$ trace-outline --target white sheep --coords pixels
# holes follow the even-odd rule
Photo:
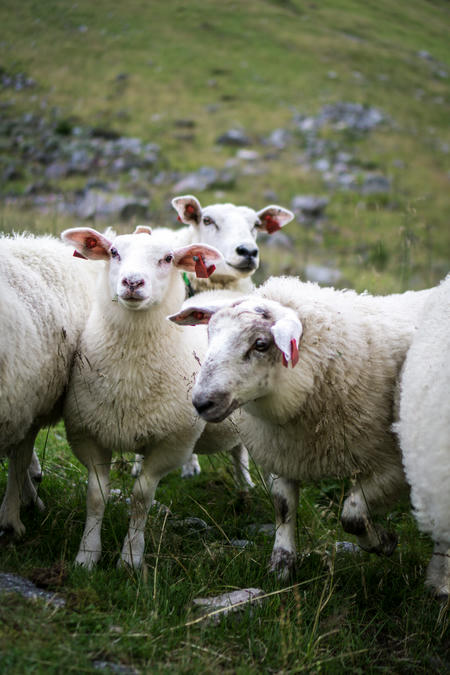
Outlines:
[[[221,203],[202,207],[198,199],[192,195],[176,196],[171,202],[178,215],[178,219],[189,226],[176,231],[165,229],[168,237],[172,237],[175,246],[184,246],[195,243],[203,243],[214,247],[222,253],[223,259],[217,266],[214,274],[209,277],[199,278],[194,274],[184,274],[190,296],[198,292],[215,290],[230,296],[234,293],[248,293],[254,289],[251,277],[259,266],[259,251],[256,241],[258,233],[264,231],[271,234],[282,228],[294,218],[294,213],[278,205],[269,205],[258,211],[245,206],[239,206],[229,203]],[[247,450],[241,445],[232,451],[236,480],[244,488],[253,486],[249,471],[249,460]],[[182,477],[188,477],[199,474],[201,470],[197,455],[194,453],[182,468]],[[132,468],[132,476],[138,476],[142,459],[138,455]]]
[[[421,315],[418,329],[407,355],[401,379],[401,387],[399,421],[395,428],[398,433],[406,476],[411,488],[411,498],[419,528],[430,535],[434,542],[433,556],[428,567],[426,582],[437,595],[450,596],[450,369],[449,365],[450,345],[450,276],[430,296]]]
[[[295,528],[299,481],[313,481],[328,477],[354,477],[354,484],[344,504],[341,519],[345,530],[358,535],[360,545],[367,550],[390,554],[395,547],[396,537],[371,521],[373,513],[386,510],[405,485],[400,453],[392,430],[395,383],[414,332],[415,321],[429,291],[380,298],[327,288],[286,277],[270,279],[252,294],[224,308],[198,304],[185,308],[170,318],[179,324],[209,323],[209,347],[193,391],[193,403],[202,417],[209,422],[220,422],[238,407],[242,409],[237,421],[241,438],[255,460],[266,471],[280,476],[273,483],[277,530],[271,561],[271,568],[285,577],[294,565],[296,555]],[[285,368],[290,363],[296,368]]]
[[[222,253],[223,258],[212,277],[201,279],[189,274],[190,283],[194,292],[216,289],[224,289],[246,293],[251,292],[253,288],[251,277],[259,266],[259,251],[256,241],[258,233],[264,231],[271,234],[282,228],[294,218],[294,213],[278,205],[269,205],[258,211],[246,206],[237,206],[231,203],[220,203],[202,207],[199,201],[192,195],[176,196],[171,202],[178,214],[179,220],[189,226],[176,231],[177,242],[180,246],[200,242],[214,247]]]
[[[0,456],[9,456],[7,489],[0,511],[0,529],[12,529],[17,536],[26,531],[20,517],[20,504],[34,503],[42,510],[43,505],[37,494],[32,478],[40,473],[39,461],[33,451],[34,440],[40,427],[58,420],[61,412],[61,399],[67,384],[72,360],[90,303],[90,290],[94,273],[93,266],[85,261],[77,260],[61,242],[51,237],[34,237],[27,235],[0,237]]]
[[[187,460],[206,423],[198,417],[190,399],[190,388],[207,345],[207,337],[203,328],[194,333],[166,322],[166,316],[180,306],[185,296],[185,287],[179,271],[206,267],[210,273],[213,264],[221,259],[220,253],[211,247],[199,244],[173,250],[162,231],[151,234],[149,228],[139,227],[135,234],[118,236],[112,240],[89,228],[76,228],[63,232],[62,238],[87,257],[106,261],[91,313],[79,343],[79,357],[73,368],[64,408],[64,418],[69,442],[76,456],[88,469],[87,519],[76,562],[90,569],[101,555],[101,525],[109,490],[109,475],[112,453],[119,451],[138,451],[144,456],[141,473],[132,491],[130,523],[119,562],[138,568],[142,563],[144,548],[144,530],[148,512],[159,480]],[[233,444],[236,439],[233,429]]]

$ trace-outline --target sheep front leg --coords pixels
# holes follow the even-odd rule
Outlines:
[[[447,598],[450,594],[450,541],[445,542],[436,542],[434,548],[431,560],[427,569],[426,584],[438,598]]]
[[[44,505],[37,495],[36,489],[30,478],[29,471],[30,463],[32,458],[34,441],[37,433],[37,429],[31,429],[22,441],[12,448],[8,454],[9,458],[8,476],[6,492],[0,510],[0,529],[12,529],[16,536],[22,536],[26,530],[20,518],[20,507],[21,503],[27,505],[32,503],[36,505],[39,510],[44,510]]]
[[[157,486],[162,477],[180,466],[189,459],[199,432],[194,428],[191,433],[193,439],[187,439],[181,434],[148,449],[143,458],[141,472],[134,484],[131,499],[131,511],[129,527],[123,546],[118,566],[126,566],[136,569],[141,567],[143,560],[145,545],[145,528],[149,509],[153,501]]]
[[[244,445],[240,444],[231,449],[231,453],[233,458],[235,482],[242,490],[247,491],[255,486],[251,477],[249,467],[249,455],[247,450]]]
[[[391,555],[397,546],[397,536],[392,532],[387,531],[381,526],[373,522],[372,516],[379,511],[385,511],[389,504],[397,498],[400,490],[405,488],[403,480],[403,475],[399,473],[399,481],[384,482],[378,477],[363,482],[359,485],[354,487],[344,503],[340,521],[345,531],[358,537],[358,543],[363,550],[387,556]]]
[[[181,478],[188,478],[192,477],[201,473],[201,469],[197,454],[193,453],[187,462],[182,466],[181,473]]]
[[[84,531],[75,563],[90,569],[97,563],[101,554],[101,528],[105,507],[108,500],[110,487],[110,478],[111,452],[99,447],[91,440],[83,443],[82,447],[73,444],[73,448],[76,455],[88,469],[88,482],[86,504],[86,521]]]
[[[269,479],[270,483],[270,488],[273,499],[275,509],[276,527],[276,532],[274,545],[270,561],[269,570],[277,573],[278,578],[283,581],[287,579],[294,570],[297,555],[295,538],[296,532],[296,517],[299,495],[299,482],[271,475]]]

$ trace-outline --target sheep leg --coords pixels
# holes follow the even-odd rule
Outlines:
[[[9,462],[7,486],[5,495],[0,510],[0,529],[12,529],[16,536],[22,536],[25,531],[25,527],[21,521],[20,516],[20,508],[21,502],[27,505],[34,502],[40,511],[45,508],[43,503],[39,498],[29,475],[29,468],[32,457],[34,441],[37,433],[37,429],[33,428],[28,433],[22,441],[12,448],[9,454]]]
[[[232,448],[231,452],[233,459],[234,471],[234,475],[236,483],[242,490],[247,491],[255,486],[251,478],[249,467],[249,455],[247,450],[244,445],[240,444]]]
[[[193,453],[187,462],[182,466],[181,473],[181,478],[188,478],[192,477],[201,473],[201,469],[198,458],[197,454]]]
[[[270,560],[269,569],[272,572],[276,572],[279,579],[285,581],[294,570],[297,554],[295,537],[296,533],[296,518],[299,495],[299,482],[271,475],[269,478],[270,488],[274,503],[276,524],[276,532],[274,545]]]
[[[426,584],[437,597],[448,597],[450,594],[450,542],[435,542],[432,557],[427,569]]]
[[[131,471],[131,475],[136,478],[137,477],[138,477],[141,471],[142,467],[143,456],[140,454],[135,454],[135,460],[132,467]]]
[[[353,488],[350,494],[345,500],[341,516],[341,522],[345,531],[357,536],[360,547],[366,551],[388,556],[392,555],[397,543],[397,537],[394,532],[389,532],[379,525],[372,521],[371,515],[379,510],[385,510],[390,501],[393,501],[394,495],[398,498],[399,489],[403,487],[402,482],[391,483],[391,491],[387,490],[388,485],[379,480],[371,480]]]
[[[41,482],[42,478],[42,469],[37,455],[35,451],[33,450],[30,464],[29,469],[29,474],[31,479],[37,482]]]
[[[177,438],[172,438],[148,449],[143,458],[141,473],[134,483],[131,499],[131,511],[129,528],[123,544],[121,556],[118,562],[118,567],[125,566],[137,569],[142,565],[145,547],[145,528],[149,509],[153,501],[157,485],[163,476],[182,465],[190,456],[198,436],[198,430],[193,429],[191,439],[186,439],[187,433],[186,431]]]
[[[101,554],[101,528],[105,507],[108,500],[110,487],[110,478],[111,452],[98,446],[92,440],[84,441],[82,448],[73,444],[73,449],[76,455],[88,469],[88,482],[86,504],[86,521],[84,531],[75,563],[84,567],[91,569],[99,559]]]

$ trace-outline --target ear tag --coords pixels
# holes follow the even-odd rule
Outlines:
[[[182,222],[183,222],[180,216],[178,214],[177,219],[177,221]]]
[[[281,227],[278,222],[275,218],[267,214],[264,218],[265,228],[268,233],[271,234],[281,229]]]
[[[77,251],[78,250],[74,250],[73,255],[73,257],[81,258],[82,259],[87,260],[86,256],[85,256]]]
[[[191,204],[187,204],[185,208],[185,212],[188,216],[192,217],[196,212],[196,211],[195,207]]]
[[[207,278],[215,271],[216,267],[214,264],[207,267],[206,266],[202,256],[195,256],[194,254],[193,259],[195,262],[195,271],[197,278]]]
[[[299,355],[297,343],[295,339],[294,338],[290,340],[291,352],[291,356],[292,368],[294,368],[296,364],[297,364],[299,359]],[[285,356],[284,351],[282,354],[282,360],[283,366],[287,368],[288,366],[288,362]]]
[[[93,237],[87,237],[85,241],[85,247],[89,249],[92,249],[96,247],[97,245],[97,239]]]

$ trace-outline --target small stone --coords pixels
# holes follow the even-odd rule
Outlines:
[[[350,553],[354,554],[355,553],[361,553],[362,549],[356,544],[351,542],[343,541],[336,541],[335,544],[335,549],[337,553],[346,553],[346,554]]]
[[[243,148],[239,150],[238,150],[236,154],[237,158],[242,160],[251,162],[256,161],[260,158],[260,154],[256,151]]]
[[[390,191],[391,187],[391,183],[389,179],[381,175],[368,175],[365,179],[361,187],[361,192],[366,195],[370,194],[385,193]]]
[[[221,135],[216,139],[216,143],[229,146],[242,147],[246,146],[251,145],[251,141],[244,131],[240,129],[233,128]]]
[[[305,195],[297,195],[292,199],[291,206],[294,211],[300,212],[304,215],[312,217],[318,217],[322,214],[329,202],[328,198]]]
[[[202,598],[195,598],[193,601],[194,605],[198,607],[203,615],[213,614],[210,618],[215,622],[218,622],[222,616],[229,614],[231,612],[241,611],[245,609],[249,603],[260,602],[256,599],[266,594],[262,589],[254,588],[247,588],[234,591],[217,596]],[[217,614],[213,613],[217,610]]]
[[[311,264],[305,266],[305,276],[307,280],[328,286],[333,285],[342,278],[342,273],[337,269],[329,267]]]
[[[255,523],[247,526],[247,531],[251,534],[256,534],[260,533],[269,536],[274,536],[275,534],[276,528],[274,523],[259,524]]]
[[[66,603],[65,599],[53,593],[41,589],[36,586],[30,581],[18,575],[9,573],[0,573],[0,595],[6,593],[18,593],[27,599],[34,600],[40,599],[57,608],[63,607]]]
[[[183,529],[199,531],[211,529],[204,520],[200,518],[194,517],[188,517],[183,519],[170,519],[169,522],[171,526],[177,529]]]
[[[245,539],[231,539],[228,543],[232,546],[234,547],[243,549],[253,544],[253,542],[249,540]]]

